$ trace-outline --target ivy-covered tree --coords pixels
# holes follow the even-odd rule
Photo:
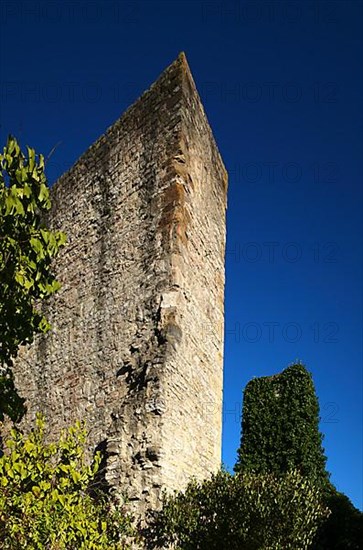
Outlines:
[[[326,469],[326,459],[322,445],[323,437],[319,430],[319,405],[311,375],[302,364],[294,364],[277,375],[252,379],[247,385],[244,392],[242,423],[242,436],[235,471],[241,473],[255,472],[263,474],[273,473],[280,476],[292,469],[297,469],[306,478],[312,481],[322,489],[325,504],[332,512],[329,518],[320,528],[311,548],[315,550],[337,550],[350,549],[359,550],[363,549],[363,514],[357,510],[345,495],[338,492],[330,481],[330,476]]]
[[[12,429],[11,436],[5,445],[4,453],[0,460],[0,545],[3,550],[82,550],[119,550],[129,548],[127,540],[133,533],[130,516],[126,513],[123,504],[102,497],[96,500],[90,496],[90,489],[95,492],[94,482],[100,463],[100,455],[96,454],[93,466],[89,466],[84,458],[86,435],[85,429],[79,423],[63,432],[57,443],[46,443],[44,438],[45,426],[44,418],[39,415],[34,429],[27,437],[17,429]]]
[[[0,156],[0,422],[6,414],[14,421],[18,420],[24,412],[24,402],[17,394],[13,378],[12,365],[20,346],[31,343],[37,333],[45,333],[50,329],[49,324],[39,308],[39,304],[55,292],[59,287],[51,268],[51,261],[57,254],[61,246],[65,244],[66,238],[62,232],[49,230],[44,220],[46,212],[50,209],[49,189],[44,171],[44,157],[35,153],[34,149],[27,147],[27,154],[22,152],[15,138],[10,137]]]
[[[295,470],[282,476],[249,473],[232,475],[222,471],[202,482],[192,481],[188,484],[186,490],[165,498],[161,511],[153,514],[149,520],[148,528],[144,531],[146,546],[149,550],[171,546],[179,550],[219,550],[223,549],[236,550],[304,550],[309,548],[318,527],[330,512],[321,502],[321,490]]]
[[[294,364],[278,375],[251,379],[244,390],[242,424],[242,436],[235,471],[240,472],[274,473],[278,475],[286,472],[297,467],[303,476],[308,476],[320,485],[326,486],[329,481],[329,475],[326,470],[326,459],[322,445],[323,437],[319,430],[319,405],[311,375],[302,364]]]

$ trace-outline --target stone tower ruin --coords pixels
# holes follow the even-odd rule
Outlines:
[[[51,226],[66,232],[69,242],[59,255],[55,269],[62,286],[47,307],[46,313],[53,330],[22,353],[16,367],[18,392],[27,398],[28,414],[25,422],[29,422],[38,410],[45,412],[53,436],[77,419],[85,420],[89,434],[90,453],[97,448],[105,453],[105,480],[110,486],[125,489],[138,510],[157,505],[161,488],[181,489],[192,475],[201,478],[220,467],[221,453],[223,349],[225,223],[227,176],[184,54],[180,54],[151,87],[85,152],[71,169],[61,177],[52,189]]]

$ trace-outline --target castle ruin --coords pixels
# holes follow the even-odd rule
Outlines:
[[[85,420],[89,434],[90,452],[101,448],[105,456],[105,479],[110,486],[126,490],[136,509],[157,505],[161,489],[181,489],[193,475],[201,479],[221,465],[223,355],[225,223],[227,176],[184,54],[180,54],[151,87],[81,157],[71,169],[60,178],[52,189],[51,226],[67,233],[68,243],[58,257],[55,269],[62,287],[45,309],[53,330],[22,352],[16,367],[16,380],[19,393],[27,398],[28,414],[24,423],[32,421],[37,410],[45,413],[53,435],[78,420]]]

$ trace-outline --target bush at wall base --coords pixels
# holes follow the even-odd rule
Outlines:
[[[178,550],[247,550],[296,550],[308,548],[312,541],[319,526],[329,516],[329,511],[321,502],[321,491],[295,469],[281,476],[249,473],[232,475],[222,470],[203,482],[191,481],[184,492],[178,492],[170,496],[165,496],[162,510],[149,515],[148,526],[143,533],[147,549],[154,549],[174,544]]]
[[[96,474],[99,467],[100,457],[96,455],[93,466],[86,465],[84,458],[84,449],[86,438],[85,430],[79,423],[65,431],[57,443],[47,444],[44,439],[45,423],[42,417],[38,415],[35,427],[27,437],[18,430],[14,429],[4,447],[4,454],[0,458],[0,540],[2,550],[94,550],[125,550],[127,537],[132,535],[131,519],[122,507],[105,499],[95,500],[90,496],[89,491]]]

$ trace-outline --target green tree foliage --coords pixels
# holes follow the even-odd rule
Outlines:
[[[146,539],[147,548],[152,549],[173,544],[180,550],[276,550],[287,549],[296,550],[308,548],[320,523],[328,516],[329,512],[321,503],[321,490],[296,471],[291,471],[281,477],[270,474],[238,474],[233,476],[225,472],[220,472],[203,482],[191,481],[184,492],[180,492],[165,498],[162,510],[153,514],[144,535]]]
[[[238,458],[235,468],[235,472],[245,472],[252,471],[262,473],[272,473],[279,474],[284,473],[294,468],[298,468],[301,473],[308,476],[324,486],[328,484],[329,476],[325,468],[326,459],[322,445],[322,435],[319,430],[319,405],[311,375],[302,364],[294,364],[286,369],[279,375],[267,377],[255,378],[248,383],[244,391],[241,446],[238,450]]]
[[[88,494],[100,463],[100,456],[96,455],[93,467],[87,466],[83,456],[86,437],[84,428],[78,423],[63,433],[58,443],[44,443],[45,423],[43,417],[38,416],[35,429],[26,437],[17,429],[12,430],[10,439],[6,443],[4,455],[0,459],[0,540],[2,550],[85,550],[118,550],[128,548],[125,540],[132,533],[130,518],[119,505],[112,506],[109,501],[96,501]]]
[[[9,366],[0,366],[0,423],[4,420],[6,414],[13,422],[20,420],[25,413],[26,409],[24,404],[25,400],[19,396],[15,386],[13,372]]]
[[[311,375],[302,364],[294,364],[278,375],[253,379],[247,385],[244,392],[241,445],[238,451],[238,458],[235,468],[235,472],[248,472],[284,474],[291,469],[297,469],[307,478],[319,486],[323,492],[324,503],[332,512],[329,518],[319,529],[312,548],[316,550],[335,550],[352,549],[357,550],[363,548],[363,514],[356,509],[345,495],[337,491],[330,481],[326,466],[326,459],[322,445],[322,435],[319,430],[319,405]]]
[[[35,334],[48,331],[50,327],[45,317],[36,306],[54,293],[60,286],[51,270],[51,262],[66,239],[62,232],[49,230],[44,221],[44,215],[50,208],[49,190],[44,171],[44,157],[35,153],[34,149],[27,147],[27,155],[22,152],[15,138],[10,137],[0,157],[0,421],[6,413],[13,420],[17,420],[24,412],[23,400],[16,393],[11,367],[21,345],[32,343]]]
[[[317,536],[311,550],[363,550],[363,513],[356,509],[348,497],[342,493],[338,492],[333,486],[325,493],[325,501],[328,507],[331,511],[331,514],[327,521],[322,525],[318,531]]]

